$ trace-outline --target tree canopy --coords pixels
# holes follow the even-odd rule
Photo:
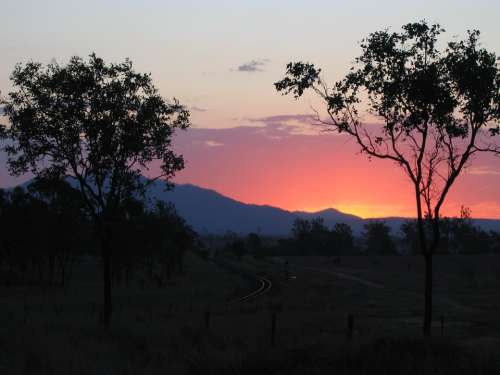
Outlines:
[[[365,250],[367,254],[373,254],[371,255],[380,254],[397,254],[396,247],[390,233],[391,231],[390,227],[383,221],[378,220],[374,220],[364,224],[364,228],[363,237],[365,244]]]
[[[0,135],[13,141],[3,148],[9,155],[8,164],[11,173],[19,175],[29,171],[38,176],[67,177],[75,180],[92,216],[96,217],[110,208],[116,209],[123,200],[144,188],[145,180],[140,178],[155,160],[159,161],[161,172],[155,177],[170,178],[177,171],[183,168],[183,158],[171,150],[171,141],[175,128],[186,129],[189,125],[189,113],[175,98],[171,103],[164,100],[154,86],[150,74],[135,73],[129,60],[116,64],[107,64],[93,53],[87,60],[76,57],[71,58],[67,65],[52,63],[45,65],[34,62],[16,65],[11,77],[14,89],[1,103],[10,124],[3,127]]]
[[[317,122],[330,130],[349,135],[355,138],[362,152],[371,157],[391,160],[401,167],[414,184],[420,213],[427,213],[431,218],[438,216],[450,188],[473,154],[486,151],[499,152],[499,148],[488,135],[498,135],[500,115],[500,78],[496,55],[482,48],[479,42],[479,31],[469,31],[465,40],[449,42],[444,50],[438,50],[438,37],[444,30],[438,25],[430,25],[423,21],[404,25],[401,34],[385,30],[373,33],[361,43],[362,52],[349,73],[330,88],[321,77],[321,70],[309,63],[297,62],[288,64],[285,78],[275,84],[277,90],[299,99],[307,89],[311,89],[325,101],[327,118],[322,117],[317,111]]]

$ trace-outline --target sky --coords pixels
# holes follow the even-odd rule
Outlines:
[[[193,127],[176,138],[175,147],[186,158],[186,169],[175,178],[178,183],[190,183],[214,189],[224,194],[248,203],[267,204],[287,209],[312,211],[332,207],[365,217],[396,216],[414,216],[411,186],[396,166],[382,161],[369,161],[357,152],[355,145],[343,138],[321,134],[307,121],[314,108],[321,108],[321,103],[308,96],[299,101],[277,94],[272,85],[283,76],[286,62],[297,60],[310,61],[323,68],[325,80],[332,81],[341,78],[359,52],[359,41],[371,32],[386,28],[397,30],[403,24],[423,19],[439,23],[447,30],[446,37],[463,36],[467,29],[481,29],[484,48],[500,53],[500,1],[475,0],[433,1],[346,1],[292,0],[214,1],[122,0],[118,1],[0,0],[0,91],[5,95],[11,88],[9,77],[16,63],[31,61],[66,63],[72,55],[86,56],[93,52],[110,62],[117,62],[129,57],[137,71],[149,72],[164,98],[176,97],[191,110]],[[500,159],[482,158],[475,161],[451,192],[445,212],[456,216],[462,204],[471,208],[474,217],[500,217],[500,195],[495,188],[500,181]],[[0,167],[0,186],[9,186],[18,181],[10,178],[3,163]]]

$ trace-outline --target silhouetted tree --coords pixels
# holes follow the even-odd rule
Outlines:
[[[308,240],[310,248],[313,250],[313,253],[323,255],[329,254],[338,252],[337,245],[334,240],[330,232],[324,223],[324,219],[320,217],[314,218],[310,221],[311,225],[311,229],[309,235],[309,240]]]
[[[417,254],[420,249],[418,242],[418,231],[417,224],[416,220],[409,219],[404,221],[401,226],[400,229],[403,234],[404,242],[409,248],[409,254]]]
[[[3,195],[1,204],[0,223],[3,232],[0,241],[0,268],[4,283],[11,285],[18,283],[34,282],[64,285],[69,276],[70,266],[74,263],[77,252],[81,250],[82,236],[87,227],[87,223],[78,194],[70,186],[61,186],[58,193],[49,194],[46,190],[42,193],[35,189],[43,184],[39,180],[29,185],[27,189],[18,187]],[[56,284],[56,275],[60,276]]]
[[[471,210],[462,206],[461,210],[460,217],[452,220],[450,229],[451,237],[450,242],[455,251],[463,254],[486,253],[490,251],[491,239],[487,232],[484,231],[480,228],[474,225],[472,221]]]
[[[233,254],[239,258],[246,254],[248,251],[247,245],[247,241],[240,236],[236,233],[232,231],[227,231],[223,237],[223,251]]]
[[[491,253],[496,254],[500,254],[500,233],[496,231],[489,231],[488,235],[489,239],[489,244],[490,244],[489,248]]]
[[[332,231],[332,234],[334,238],[334,242],[338,248],[338,253],[343,254],[352,254],[354,250],[354,238],[353,233],[351,228],[348,224],[342,223],[336,223]]]
[[[241,239],[238,239],[230,243],[228,249],[235,255],[239,258],[240,258],[246,254],[248,250],[246,246],[246,242]]]
[[[4,190],[0,188],[0,228],[2,228],[2,231],[5,230],[6,213],[7,203],[6,194]],[[3,269],[7,254],[6,239],[6,235],[0,235],[0,270]]]
[[[53,283],[54,271],[57,263],[61,273],[60,284],[64,285],[67,274],[67,267],[73,259],[72,254],[79,243],[83,241],[81,237],[82,231],[84,203],[78,190],[73,188],[66,180],[37,177],[28,187],[29,194],[47,204],[47,215],[43,219],[43,224],[38,223],[47,227],[43,232],[50,233],[47,254],[49,258],[49,280]]]
[[[259,235],[255,233],[249,233],[246,239],[246,246],[249,252],[253,254],[257,257],[261,257],[265,254],[264,249],[264,247],[261,239]]]
[[[453,236],[452,230],[453,218],[444,217],[440,219],[439,227],[440,225],[440,240],[436,249],[435,250],[436,253],[448,254],[448,253],[452,252],[452,234]],[[432,231],[432,222],[428,221],[429,235]]]
[[[495,235],[492,233],[488,233],[473,223],[470,209],[461,206],[460,217],[452,217],[454,218],[445,217],[440,219],[440,227],[441,239],[438,247],[436,253],[457,253],[461,254],[486,253],[493,251]],[[407,220],[402,224],[401,229],[404,235],[405,242],[411,246],[411,253],[417,253],[418,245],[417,220]],[[424,220],[424,227],[428,236],[432,233],[432,223],[428,220]]]
[[[295,254],[304,255],[337,255],[343,253],[351,253],[354,249],[354,238],[350,226],[343,223],[337,223],[331,231],[325,226],[323,218],[320,217],[310,220],[298,218],[294,221],[292,228],[292,239],[285,241],[289,244],[280,247],[284,249],[288,249],[289,254],[291,248],[295,249]]]
[[[307,219],[296,218],[293,223],[291,231],[295,246],[296,246],[298,251],[300,255],[305,255],[308,250],[309,245],[310,247],[309,241],[311,229],[311,225],[310,221],[306,220]]]
[[[143,192],[149,182],[141,177],[141,173],[148,170],[151,162],[158,159],[161,172],[155,178],[164,178],[166,182],[179,170],[183,168],[183,158],[170,149],[173,132],[177,128],[187,128],[189,124],[189,112],[175,100],[171,104],[165,101],[154,86],[150,75],[135,72],[130,61],[108,65],[93,53],[87,61],[74,56],[65,67],[53,62],[46,66],[33,62],[16,66],[10,78],[14,89],[2,102],[10,127],[1,126],[0,135],[13,141],[3,148],[9,156],[8,164],[11,174],[18,175],[30,171],[36,175],[56,179],[69,178],[74,180],[100,238],[103,263],[104,297],[103,322],[108,325],[112,314],[111,293],[112,226],[114,222],[120,221],[121,208],[124,201]]]
[[[326,254],[328,251],[329,243],[331,239],[328,229],[324,224],[323,218],[314,218],[309,220],[298,218],[294,222],[292,228],[292,234],[295,246],[297,248],[299,255]]]
[[[35,226],[32,224],[38,220],[47,213],[39,202],[34,201],[22,188],[17,187],[5,195],[2,219],[2,239],[4,256],[3,257],[7,268],[4,282],[9,285],[19,282],[28,282],[27,277],[34,274],[44,249],[44,238],[46,234],[40,231],[46,221],[42,221],[40,226]]]
[[[160,287],[165,280],[170,279],[174,271],[184,272],[183,261],[185,251],[192,247],[195,241],[195,234],[182,218],[178,216],[173,206],[158,201],[153,210],[149,210],[134,220],[139,223],[135,225],[143,229],[137,238],[142,240],[147,239],[146,259],[146,263],[150,280],[155,278]],[[154,267],[157,263],[159,270],[154,275]]]
[[[469,31],[466,40],[449,42],[443,52],[437,48],[437,39],[443,31],[439,25],[430,25],[424,21],[405,25],[402,32],[377,31],[361,42],[362,53],[355,61],[355,65],[347,76],[329,88],[320,76],[320,70],[311,64],[300,62],[288,64],[285,78],[275,84],[277,90],[287,94],[291,93],[298,99],[307,89],[311,89],[325,102],[327,109],[327,120],[317,114],[317,122],[330,130],[348,135],[356,141],[362,152],[371,157],[392,161],[402,168],[412,184],[416,201],[417,221],[420,251],[425,256],[425,303],[423,329],[425,335],[431,335],[432,307],[432,257],[440,242],[440,212],[450,189],[472,156],[480,152],[499,152],[499,147],[490,140],[488,133],[496,136],[499,132],[498,121],[500,117],[500,76],[495,55],[480,47],[478,31]],[[424,227],[424,218],[426,214],[432,225],[432,235],[428,236]],[[377,119],[382,126],[367,125],[364,118]],[[363,117],[360,108],[367,108],[370,117]]]
[[[396,254],[396,248],[393,240],[390,234],[391,229],[389,227],[384,221],[370,221],[364,225],[364,230],[363,237],[365,244],[366,248],[365,250],[367,254]]]

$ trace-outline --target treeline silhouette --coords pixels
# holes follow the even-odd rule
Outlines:
[[[326,227],[322,218],[317,218],[310,220],[300,219],[296,219],[292,226],[291,232],[292,238],[281,241],[279,248],[291,248],[294,255],[310,255],[314,254],[321,255],[334,255],[350,253],[354,251],[354,239],[352,231],[349,225],[341,223],[334,226],[331,230]]]
[[[417,225],[417,220],[408,219],[401,225],[399,234],[392,232],[391,227],[383,220],[371,220],[364,224],[362,233],[356,236],[350,226],[345,223],[337,223],[332,228],[328,228],[321,217],[310,220],[298,218],[293,223],[289,238],[262,237],[255,233],[251,233],[246,236],[242,236],[232,232],[228,232],[216,242],[215,248],[219,252],[236,256],[252,255],[258,258],[265,256],[328,256],[351,255],[420,255]],[[442,218],[442,241],[437,251],[441,254],[500,254],[500,233],[493,231],[488,232],[475,225],[469,215],[456,218]],[[426,222],[426,230],[432,230],[431,223]],[[210,252],[205,248],[203,255],[207,256]],[[205,246],[210,246],[209,241],[205,241]]]
[[[500,254],[500,233],[493,231],[486,231],[475,225],[471,219],[457,218],[443,218],[441,224],[441,239],[439,247],[436,250],[437,253],[446,254]],[[419,242],[417,232],[417,225],[416,220],[409,220],[402,224],[401,229],[405,244],[406,242],[405,250],[412,254],[419,254]],[[425,229],[430,230],[428,224]]]
[[[30,285],[63,286],[71,280],[73,266],[86,256],[98,259],[99,237],[92,222],[85,211],[84,204],[78,191],[64,180],[51,181],[40,179],[36,179],[25,188],[17,187],[11,190],[0,190],[0,224],[3,229],[0,245],[0,284],[7,286]],[[118,219],[108,225],[106,235],[113,250],[111,260],[112,279],[115,284],[124,284],[128,286],[134,280],[142,285],[152,285],[163,286],[176,273],[183,272],[183,259],[186,250],[192,248],[197,240],[195,233],[176,212],[173,207],[162,202],[158,202],[149,206],[143,202],[135,199],[128,199],[122,207],[123,215],[117,215]]]
[[[0,224],[3,230],[0,242],[0,255],[1,281],[3,285],[35,284],[64,285],[71,276],[71,270],[77,256],[84,253],[86,249],[92,249],[92,238],[90,228],[87,220],[81,209],[81,201],[76,193],[69,185],[64,183],[54,184],[49,188],[47,182],[37,181],[25,189],[17,187],[10,191],[0,190]]]
[[[256,233],[251,233],[246,236],[241,236],[233,232],[227,232],[222,238],[218,239],[211,238],[205,241],[205,245],[214,248],[216,254],[220,253],[231,254],[238,257],[245,255],[252,255],[258,258],[266,256],[291,255],[301,256],[312,255],[344,255],[356,253],[355,237],[350,226],[343,223],[338,223],[331,230],[326,226],[322,218],[317,218],[310,220],[297,218],[292,225],[290,237],[284,238],[261,236]]]

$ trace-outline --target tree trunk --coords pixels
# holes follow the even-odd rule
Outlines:
[[[54,283],[55,265],[55,260],[53,255],[50,255],[49,258],[49,277],[48,275],[49,281],[49,285],[53,285]]]
[[[44,278],[43,265],[41,260],[40,260],[36,262],[36,264],[38,269],[39,275],[39,285],[43,285]],[[33,281],[35,281],[34,278]]]
[[[127,264],[125,268],[125,284],[127,288],[129,287],[130,279],[130,266]]]
[[[65,285],[65,274],[66,264],[64,260],[63,260],[61,264],[61,287],[64,287]]]
[[[433,237],[431,244],[425,253],[425,301],[424,328],[424,336],[431,336],[432,314],[432,301],[433,279],[433,266],[432,262],[434,253],[439,247],[441,238],[440,223],[439,206],[434,213],[434,218],[432,219]]]
[[[102,321],[104,325],[109,325],[111,320],[112,312],[111,289],[111,235],[109,225],[105,223],[104,227],[104,231],[100,233],[102,237],[101,241],[102,249],[103,271],[104,295],[103,306]]]
[[[181,249],[178,253],[178,263],[179,271],[181,275],[184,274],[184,249]]]
[[[437,244],[436,237],[434,237],[433,245],[429,249],[425,232],[424,221],[422,210],[421,198],[419,188],[419,183],[415,185],[416,191],[417,215],[417,221],[419,245],[420,250],[424,257],[425,263],[425,282],[424,303],[423,336],[431,336],[432,310],[432,286],[433,282],[432,273],[432,259],[434,246]],[[434,234],[439,234],[440,233],[435,231]],[[435,223],[437,226],[439,223]]]
[[[152,256],[148,258],[148,268],[149,280],[151,284],[153,281],[153,261]]]
[[[428,252],[424,254],[425,262],[425,306],[423,328],[423,332],[424,336],[431,336],[432,314],[432,297],[433,279],[432,252]]]

